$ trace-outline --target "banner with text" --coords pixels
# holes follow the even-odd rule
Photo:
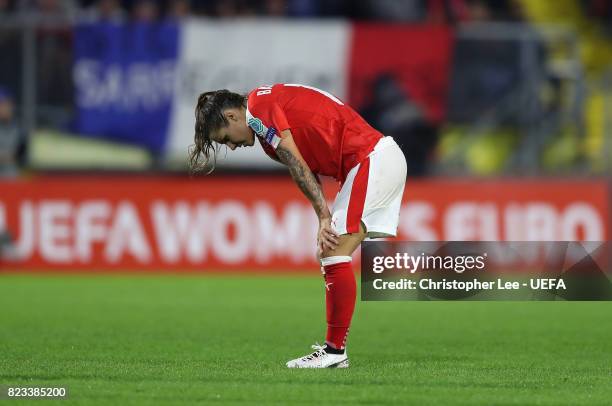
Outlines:
[[[171,108],[174,96],[175,70],[179,41],[179,26],[173,22],[123,24],[102,21],[79,25],[75,28],[73,80],[75,87],[76,112],[72,130],[80,134],[102,137],[142,146],[157,153],[163,152],[165,148]]]
[[[2,235],[2,269],[19,270],[49,270],[90,272],[102,270],[148,271],[277,271],[310,270],[318,268],[315,258],[317,219],[310,205],[290,179],[282,177],[224,177],[200,178],[107,176],[103,177],[46,177],[0,182],[0,231]],[[398,239],[418,241],[498,241],[607,241],[610,237],[610,205],[608,184],[602,181],[480,181],[409,180],[401,210]],[[338,185],[328,181],[325,185],[331,203]]]
[[[390,105],[414,106],[432,121],[444,119],[453,38],[450,29],[437,26],[400,26],[381,24],[353,24],[340,20],[281,21],[268,19],[223,21],[197,18],[181,22],[135,23],[97,22],[79,24],[75,28],[73,79],[75,91],[76,112],[72,130],[81,134],[102,137],[143,146],[161,156],[184,159],[188,146],[193,144],[194,124],[194,109],[199,93],[223,88],[244,94],[261,85],[277,83],[298,83],[323,89],[346,101],[364,115],[381,131],[393,132],[383,119],[379,122],[371,117],[385,117]],[[257,147],[219,155],[219,166],[257,167],[272,168],[278,165]]]

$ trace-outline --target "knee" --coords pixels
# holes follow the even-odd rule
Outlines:
[[[335,250],[326,249],[322,250],[319,247],[319,250],[318,255],[319,259],[335,256]]]
[[[319,258],[323,258],[337,256],[351,256],[357,247],[358,247],[365,236],[365,233],[357,233],[353,234],[345,234],[340,236],[340,240],[338,246],[332,250],[327,248],[323,249],[319,248],[318,254]]]
[[[319,247],[319,259],[324,258],[338,256],[351,256],[353,250],[352,250],[344,244],[340,244],[334,249],[325,249],[321,250]]]

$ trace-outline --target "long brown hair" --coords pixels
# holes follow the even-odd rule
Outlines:
[[[219,90],[206,92],[199,95],[195,111],[195,127],[194,144],[189,147],[189,165],[192,173],[204,172],[209,175],[215,168],[218,149],[218,145],[214,146],[210,137],[211,133],[229,124],[223,113],[226,108],[233,108],[246,107],[246,96],[231,92],[228,89]],[[210,167],[206,172],[205,169],[210,163]]]

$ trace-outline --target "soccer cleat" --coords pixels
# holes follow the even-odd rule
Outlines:
[[[342,354],[333,354],[325,352],[325,347],[317,344],[311,346],[315,351],[310,354],[287,362],[286,364],[288,368],[349,368],[349,362],[346,351]]]

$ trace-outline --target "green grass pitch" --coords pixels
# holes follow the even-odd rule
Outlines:
[[[324,289],[321,277],[297,276],[42,276],[0,275],[0,385],[68,386],[71,401],[49,401],[61,404],[155,404],[322,404],[509,405],[610,404],[612,400],[612,302],[359,302],[348,345],[351,367],[345,370],[286,370],[284,361],[309,352],[309,345],[324,338]],[[39,402],[20,400],[16,404]]]

